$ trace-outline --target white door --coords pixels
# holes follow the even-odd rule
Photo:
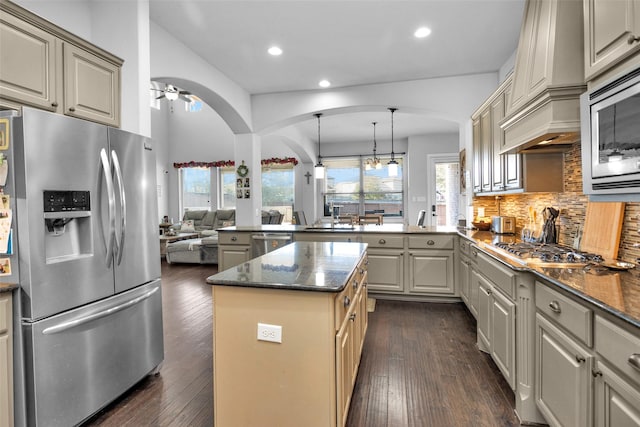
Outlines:
[[[427,156],[428,170],[428,180],[427,184],[428,192],[428,210],[427,214],[428,220],[424,222],[434,226],[456,226],[458,221],[460,184],[459,157],[458,153],[449,153],[447,154],[433,154]]]

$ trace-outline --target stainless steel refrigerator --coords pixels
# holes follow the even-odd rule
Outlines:
[[[25,107],[20,115],[8,116],[9,149],[4,152],[10,167],[4,193],[9,195],[13,217],[11,236],[12,270],[7,280],[21,284],[15,323],[21,325],[18,331],[15,377],[18,391],[17,421],[32,426],[70,426],[80,423],[101,409],[159,366],[163,358],[163,339],[155,156],[152,143],[148,138],[90,122]],[[26,420],[20,420],[21,408]]]

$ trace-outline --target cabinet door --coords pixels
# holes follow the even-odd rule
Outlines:
[[[585,80],[589,80],[604,71],[640,48],[640,40],[635,39],[640,35],[640,4],[635,0],[585,0]]]
[[[535,388],[536,404],[550,425],[561,426],[590,426],[592,421],[590,416],[591,406],[591,376],[590,367],[592,358],[579,344],[538,313],[536,317],[536,383]]]
[[[5,12],[0,12],[0,98],[6,98],[24,104],[46,109],[52,111],[56,111],[58,104],[56,89],[57,63],[58,46],[55,37]]]
[[[117,127],[120,125],[120,71],[119,67],[92,54],[67,43],[63,45],[64,55],[64,85],[65,89],[64,106],[64,114]]]
[[[505,106],[505,99],[504,94],[500,94],[490,105],[491,113],[491,124],[492,128],[491,132],[492,158],[492,180],[491,185],[492,191],[502,191],[506,188],[505,179],[505,165],[506,155],[498,154],[504,143],[504,132],[500,127],[499,122],[504,118]]]
[[[392,251],[387,250],[383,251],[372,249],[368,251],[368,272],[369,288],[371,292],[390,293],[402,293],[404,290],[404,255],[402,250]]]
[[[352,390],[353,356],[353,322],[348,319],[352,312],[350,311],[344,320],[341,327],[336,336],[336,388],[337,410],[337,426],[345,426],[350,402]]]
[[[490,324],[491,306],[491,294],[493,291],[491,286],[487,280],[480,275],[477,275],[478,287],[477,323],[478,345],[480,350],[489,353],[491,345],[491,328]]]
[[[602,362],[598,361],[594,372],[596,377],[595,384],[595,425],[602,427],[633,426],[640,426],[640,393],[636,387],[627,382]]]
[[[480,192],[482,188],[482,143],[481,138],[480,119],[474,119],[472,124],[473,134],[473,192],[476,193]]]
[[[471,312],[473,316],[477,319],[478,315],[479,295],[479,289],[481,277],[479,273],[470,264],[469,287],[469,307]]]
[[[481,143],[480,147],[481,161],[481,190],[484,192],[490,192],[492,189],[491,181],[492,183],[492,124],[491,109],[488,109],[480,114],[480,125]]]
[[[235,266],[242,264],[250,259],[250,248],[247,246],[243,246],[240,245],[236,246],[219,246],[219,272]]]
[[[491,344],[491,356],[509,384],[515,391],[516,378],[515,347],[516,343],[515,338],[516,304],[510,300],[498,291],[494,289],[491,296],[490,330]]]
[[[438,295],[455,293],[454,284],[454,255],[453,251],[443,251],[434,250],[430,251],[417,251],[410,253],[409,262],[410,285],[409,289],[410,293],[431,294]]]
[[[469,262],[467,258],[461,258],[459,265],[459,272],[458,276],[459,280],[460,292],[461,297],[468,309],[470,305],[469,293],[470,269]]]

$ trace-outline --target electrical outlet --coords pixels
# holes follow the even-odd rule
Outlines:
[[[282,342],[282,326],[278,325],[272,325],[268,324],[258,323],[257,334],[257,339],[262,341],[266,341],[280,343]]]

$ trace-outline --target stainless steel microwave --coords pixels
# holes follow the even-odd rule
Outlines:
[[[603,194],[640,193],[640,68],[585,92],[581,97],[581,124],[583,179],[583,190],[585,194]]]

